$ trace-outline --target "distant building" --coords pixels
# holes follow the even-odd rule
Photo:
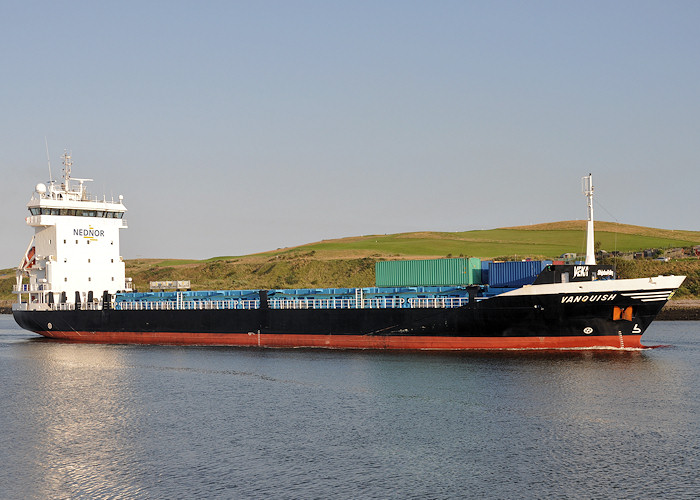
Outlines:
[[[560,257],[565,263],[570,264],[576,261],[577,255],[576,253],[565,253],[560,256]]]
[[[665,250],[663,255],[670,258],[682,258],[685,256],[685,252],[683,248],[679,247],[675,248],[673,248]]]

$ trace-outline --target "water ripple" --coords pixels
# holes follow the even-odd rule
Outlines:
[[[476,353],[466,354],[350,352],[91,345],[33,342],[20,337],[12,324],[0,316],[0,426],[0,482],[3,498],[356,498],[693,498],[700,489],[700,430],[697,419],[700,409],[700,323],[663,323],[649,332],[655,340],[675,347],[638,352],[574,353]]]

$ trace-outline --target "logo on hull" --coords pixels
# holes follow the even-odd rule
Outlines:
[[[610,294],[599,294],[577,295],[568,295],[562,296],[561,303],[567,303],[592,302],[607,301],[611,301],[615,299],[617,295],[615,292]]]

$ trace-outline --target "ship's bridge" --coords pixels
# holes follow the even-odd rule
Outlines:
[[[17,270],[17,283],[14,289],[21,304],[25,293],[26,307],[44,307],[48,304],[63,303],[91,303],[105,293],[113,294],[119,291],[130,289],[130,284],[125,277],[125,265],[119,253],[119,231],[127,226],[124,216],[126,211],[121,194],[117,200],[94,197],[88,194],[85,183],[93,179],[77,179],[70,176],[72,162],[69,154],[64,153],[64,182],[51,181],[37,184],[27,207],[30,213],[25,222],[34,228],[35,232]],[[23,284],[23,278],[28,278],[29,283]]]
[[[119,195],[118,200],[108,200],[105,195],[101,199],[89,195],[85,183],[93,180],[84,178],[72,178],[70,175],[72,163],[70,155],[66,152],[63,157],[64,161],[64,181],[59,184],[52,180],[46,185],[42,183],[37,184],[31,199],[27,205],[30,215],[26,221],[29,226],[50,226],[56,223],[54,216],[87,217],[114,219],[122,219],[120,226],[127,227],[123,216],[127,210],[123,203],[123,196]]]
[[[68,204],[58,206],[54,203],[50,204],[46,204],[40,203],[38,206],[30,201],[27,206],[31,215],[25,219],[29,226],[46,226],[55,224],[55,216],[63,217],[67,216],[74,217],[90,217],[104,219],[119,219],[121,227],[127,227],[126,220],[124,217],[126,209],[121,202],[117,203],[103,202],[81,202],[81,207],[75,208],[73,203],[71,208],[67,208]],[[91,204],[86,207],[87,203]]]

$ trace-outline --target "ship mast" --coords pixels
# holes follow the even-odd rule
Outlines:
[[[589,175],[582,178],[582,187],[584,195],[587,197],[587,231],[586,254],[585,265],[595,265],[596,263],[595,257],[594,238],[593,206],[593,193],[592,174],[589,173]]]
[[[72,159],[70,154],[65,149],[62,158],[63,158],[64,172],[64,184],[63,188],[66,192],[70,191],[70,178],[72,163]]]
[[[63,187],[66,196],[70,197],[72,196],[81,201],[88,201],[87,192],[86,188],[84,185],[85,182],[91,181],[94,179],[80,178],[71,178],[72,156],[67,150],[64,150],[63,158],[64,172],[64,182]],[[78,191],[71,190],[71,180],[79,181]]]

